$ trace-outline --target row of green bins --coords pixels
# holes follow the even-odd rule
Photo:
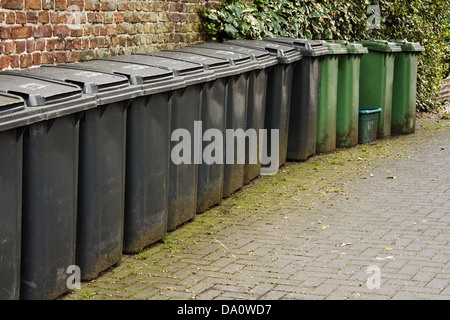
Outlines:
[[[17,72],[22,75],[36,78],[57,80],[78,85],[86,95],[94,95],[98,107],[85,111],[80,120],[78,190],[76,252],[76,263],[80,268],[82,280],[90,280],[97,277],[99,273],[121,261],[122,254],[124,210],[126,132],[126,109],[131,99],[140,95],[140,86],[130,86],[127,78],[123,76],[88,70],[44,66],[40,68]]]
[[[293,85],[294,67],[302,60],[302,55],[290,46],[272,41],[258,40],[231,40],[226,42],[228,44],[236,45],[254,49],[267,51],[278,59],[278,64],[269,69],[266,97],[265,128],[267,130],[266,143],[263,143],[263,148],[262,152],[263,156],[271,157],[271,163],[269,164],[261,164],[261,174],[273,174],[277,172],[279,167],[286,163],[288,156],[288,150],[289,128],[291,108],[291,98],[293,94]],[[278,142],[278,157],[274,157],[271,148],[276,145],[275,140]],[[278,136],[272,138],[272,134],[278,132]],[[272,163],[273,159],[276,163]]]
[[[368,48],[369,53],[361,59],[360,104],[361,108],[381,108],[377,137],[382,138],[390,136],[392,133],[399,134],[404,134],[413,133],[415,129],[416,96],[417,82],[417,61],[418,55],[425,50],[420,44],[403,40],[367,40],[358,42]]]
[[[67,267],[75,264],[77,201],[77,189],[80,119],[83,112],[96,106],[96,102],[94,96],[85,96],[78,86],[62,82],[40,79],[7,73],[0,73],[0,91],[21,96],[25,101],[28,107],[39,110],[40,119],[26,126],[23,135],[22,210],[21,240],[20,247],[20,299],[53,299],[67,291]]]
[[[381,139],[391,135],[391,125],[392,105],[395,59],[397,55],[402,49],[394,43],[383,40],[366,40],[357,42],[364,45],[370,52],[361,58],[360,83],[360,108],[367,109],[374,109],[381,108],[378,124],[377,138]]]
[[[406,40],[391,40],[399,46],[403,51],[399,54],[398,54],[395,60],[394,73],[394,78],[392,104],[391,131],[392,134],[409,134],[415,132],[416,112],[417,73],[418,56],[426,49],[418,43],[410,42]]]
[[[254,61],[257,61],[259,67],[253,71],[250,75],[248,86],[247,105],[247,129],[255,129],[259,139],[263,138],[259,134],[264,128],[266,101],[266,93],[269,69],[278,63],[277,58],[265,50],[258,50],[230,44],[220,43],[206,43],[198,45],[198,47],[216,49],[228,55],[235,52],[251,56]],[[260,151],[260,143],[259,142],[246,148],[245,161],[244,184],[247,184],[260,175],[261,170]]]
[[[293,38],[277,37],[275,38],[265,38],[265,40],[279,43],[293,47],[303,57],[295,67],[293,71],[292,86],[292,94],[290,112],[290,118],[288,138],[287,160],[303,161],[316,154],[317,126],[317,114],[318,106],[321,63],[329,51],[321,42],[312,40]]]
[[[0,93],[0,159],[2,159],[2,165],[0,168],[0,184],[1,188],[0,197],[0,275],[0,300],[19,300],[20,286],[21,237],[21,232],[22,224],[21,220],[22,214],[22,174],[23,134],[26,126],[35,121],[39,121],[39,108],[27,108],[24,100],[20,96],[3,93]]]

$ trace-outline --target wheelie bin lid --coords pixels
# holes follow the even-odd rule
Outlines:
[[[276,56],[279,63],[284,64],[288,64],[296,62],[302,59],[302,55],[296,50],[290,46],[270,41],[258,40],[252,40],[239,39],[235,40],[229,40],[223,43],[228,44],[243,46],[249,48],[266,50],[272,55]]]
[[[102,60],[111,61],[116,61],[139,64],[158,68],[170,71],[177,77],[182,77],[183,81],[188,85],[192,85],[198,83],[206,82],[214,80],[215,76],[213,72],[206,70],[204,66],[198,63],[187,62],[144,54],[133,54],[131,55],[123,55],[105,58],[100,59]]]
[[[323,40],[319,40],[318,42],[322,43],[322,45],[328,49],[329,53],[329,55],[338,55],[347,54],[348,52],[347,50],[342,44],[338,43],[331,42]]]
[[[131,85],[127,77],[115,74],[90,70],[83,70],[67,68],[63,68],[56,66],[45,66],[45,65],[38,68],[26,70],[18,71],[18,74],[40,78],[57,80],[74,84],[80,87],[85,94],[90,94],[94,95],[99,105],[106,104],[122,100],[130,99],[139,96],[141,92],[139,85]]]
[[[368,49],[361,44],[360,43],[356,43],[345,40],[329,40],[325,42],[329,43],[340,44],[347,54],[364,54],[368,53]]]
[[[175,50],[181,52],[187,52],[201,55],[209,57],[214,57],[222,60],[229,61],[230,66],[234,66],[240,70],[240,73],[248,72],[259,68],[259,64],[255,61],[253,59],[249,54],[245,54],[236,52],[226,51],[218,49],[198,47],[199,46],[189,46],[182,48]]]
[[[240,66],[235,66],[227,59],[220,58],[213,56],[206,55],[188,51],[174,50],[164,50],[166,51],[156,52],[152,53],[152,55],[173,59],[192,62],[201,63],[205,68],[214,72],[216,78],[221,78],[228,77],[240,74],[243,72]]]
[[[20,127],[31,123],[34,121],[39,121],[41,118],[39,113],[39,108],[28,108],[23,98],[19,96],[6,93],[0,92],[0,131],[3,131],[11,129]]]
[[[22,97],[26,103],[27,107],[38,109],[41,115],[41,119],[45,120],[66,115],[67,114],[83,111],[98,106],[93,96],[84,95],[78,86],[68,83],[47,79],[45,80],[30,76],[21,75],[14,72],[2,72],[0,75],[0,92],[8,93]]]
[[[401,52],[401,47],[396,44],[396,43],[384,40],[361,40],[356,43],[360,43],[370,51],[384,52],[389,53]]]
[[[200,44],[194,46],[196,47],[213,49],[217,50],[235,52],[250,55],[253,60],[259,63],[260,68],[266,68],[278,64],[277,58],[271,55],[268,51],[264,50],[249,48],[230,44],[214,42],[208,42]]]
[[[397,39],[393,40],[388,40],[400,46],[403,52],[421,52],[425,51],[425,47],[420,44],[421,43],[415,42],[411,42],[405,39]]]
[[[172,71],[139,64],[108,60],[102,60],[98,59],[89,61],[58,65],[58,67],[65,68],[70,68],[103,72],[107,72],[127,77],[132,85],[139,85],[144,95],[153,94],[185,87],[187,85],[180,79],[175,77]]]
[[[286,45],[293,46],[296,50],[300,51],[303,56],[308,57],[314,57],[323,56],[329,54],[329,52],[327,48],[323,46],[323,44],[319,41],[312,40],[306,39],[295,38],[283,37],[275,37],[271,38],[263,38],[267,41],[272,41]]]

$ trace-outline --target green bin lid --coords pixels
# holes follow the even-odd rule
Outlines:
[[[361,44],[359,43],[350,42],[346,40],[332,40],[326,42],[337,43],[341,45],[345,48],[347,54],[364,54],[368,53],[368,49]]]
[[[396,43],[384,40],[363,40],[356,42],[360,44],[361,44],[369,50],[372,51],[385,52],[389,53],[390,52],[400,52],[402,51],[401,47],[396,44]]]
[[[397,40],[388,40],[392,42],[393,42],[399,46],[400,46],[403,52],[421,52],[425,51],[425,48],[419,43],[415,42],[411,42],[405,39],[403,40],[395,39]]]
[[[348,53],[346,48],[342,45],[339,43],[328,41],[322,40],[318,40],[318,42],[322,43],[322,45],[328,49],[330,55],[346,54]]]

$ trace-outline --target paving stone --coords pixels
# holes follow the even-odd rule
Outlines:
[[[424,130],[424,125],[436,128],[436,120],[420,119],[415,134],[388,138],[376,142],[327,155],[318,155],[300,163],[287,163],[276,176],[266,176],[253,181],[236,195],[232,196],[191,222],[167,235],[172,241],[160,241],[143,251],[144,260],[134,255],[124,255],[121,263],[105,272],[95,281],[83,283],[81,291],[75,290],[62,299],[127,299],[266,300],[288,299],[301,300],[329,299],[340,300],[392,299],[397,300],[444,300],[450,298],[450,253],[447,246],[450,236],[450,156],[450,123],[441,120],[442,130]],[[378,266],[380,271],[380,288],[370,290],[367,285],[371,273],[367,272],[369,266]]]

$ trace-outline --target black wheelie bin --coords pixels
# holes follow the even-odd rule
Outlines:
[[[97,277],[99,273],[121,261],[123,246],[124,203],[125,183],[126,122],[126,109],[131,99],[141,95],[140,85],[130,85],[127,77],[104,72],[47,66],[18,72],[24,75],[57,80],[75,84],[79,86],[85,94],[93,95],[97,102],[97,107],[86,111],[80,119],[80,138],[78,184],[77,240],[76,245],[76,263],[80,268],[81,280],[90,280]]]
[[[28,125],[34,121],[39,121],[38,108],[27,108],[23,99],[19,96],[4,93],[0,93],[0,157],[1,161],[0,172],[0,186],[1,190],[0,197],[0,283],[0,300],[18,300],[20,291],[21,236],[22,220],[22,195],[23,133]]]
[[[267,128],[267,143],[262,143],[268,147],[262,150],[263,157],[270,155],[273,159],[272,149],[273,145],[272,136],[278,132],[278,164],[272,163],[269,165],[262,163],[261,173],[266,174],[273,174],[277,172],[279,167],[285,164],[287,159],[288,151],[289,128],[292,91],[293,75],[294,67],[301,61],[302,57],[296,50],[288,46],[272,42],[260,40],[232,40],[224,42],[227,44],[237,45],[255,49],[265,50],[278,58],[278,64],[269,69],[266,100],[265,130]]]
[[[182,78],[187,86],[182,90],[177,90],[172,97],[171,130],[171,156],[169,172],[170,177],[169,188],[169,207],[167,227],[168,231],[172,231],[182,224],[195,218],[197,210],[198,167],[202,157],[201,146],[202,135],[201,128],[201,112],[202,94],[205,84],[214,80],[215,76],[213,72],[208,70],[201,64],[143,54],[109,57],[104,60],[122,61],[146,65],[173,71],[175,75]]]
[[[225,157],[223,187],[223,197],[228,197],[234,192],[242,188],[245,182],[245,162],[246,140],[247,135],[251,136],[249,140],[257,140],[254,132],[247,132],[247,115],[249,111],[248,99],[249,85],[251,75],[258,66],[256,62],[247,54],[238,53],[194,46],[183,47],[175,51],[193,54],[210,58],[215,58],[220,59],[229,63],[228,68],[235,71],[234,75],[229,77],[226,86],[227,98],[225,120],[224,151]],[[249,148],[252,143],[249,142]]]
[[[95,60],[86,62],[63,65],[61,67],[95,70],[101,72],[109,72],[127,77],[131,84],[139,85],[141,89],[141,96],[132,99],[127,109],[125,191],[124,231],[123,248],[124,253],[136,253],[164,237],[167,231],[169,188],[170,140],[171,129],[170,124],[172,97],[175,91],[184,89],[185,85],[181,77],[175,78],[172,71],[143,65],[123,62],[102,60]]]
[[[79,121],[84,111],[96,107],[95,97],[84,95],[78,86],[62,82],[18,75],[12,73],[0,73],[0,91],[19,95],[25,100],[28,107],[38,109],[42,117],[41,121],[28,125],[23,136],[23,160],[21,274],[20,299],[29,300],[49,300],[54,299],[68,291],[67,281],[70,275],[67,270],[76,263],[75,256],[76,237],[79,137]]]
[[[217,50],[221,53],[230,52],[236,52],[241,54],[250,55],[254,61],[258,63],[259,67],[250,73],[248,84],[247,107],[247,130],[254,130],[258,138],[255,146],[248,146],[246,149],[244,176],[244,184],[248,184],[252,180],[259,176],[261,172],[260,149],[260,140],[262,134],[260,130],[264,130],[265,113],[266,105],[267,79],[270,68],[278,64],[278,59],[265,50],[260,50],[222,43],[207,42],[202,44],[196,45],[194,47],[207,48]]]
[[[303,161],[314,155],[316,152],[317,128],[319,93],[321,63],[326,55],[329,54],[329,50],[320,42],[312,40],[283,37],[277,37],[273,38],[263,38],[265,40],[291,46],[297,50],[304,58],[296,65],[293,73],[292,96],[291,102],[290,125],[287,158],[294,161]]]

